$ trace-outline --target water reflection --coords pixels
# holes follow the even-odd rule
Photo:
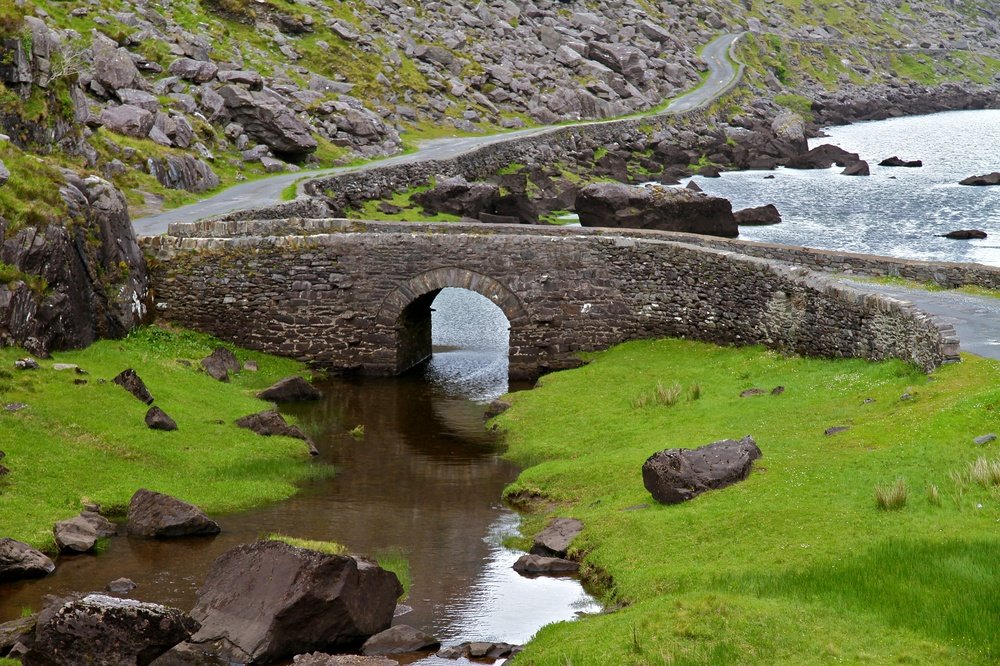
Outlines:
[[[0,621],[17,617],[23,605],[38,608],[42,594],[97,590],[116,577],[127,576],[139,584],[133,597],[190,609],[197,589],[215,558],[233,545],[255,540],[262,533],[279,532],[302,538],[337,541],[362,554],[398,549],[408,556],[412,582],[408,604],[414,610],[398,620],[435,634],[447,644],[477,639],[523,642],[545,623],[574,617],[577,611],[597,608],[574,579],[522,579],[509,568],[519,554],[502,546],[502,537],[515,531],[519,518],[500,504],[502,488],[516,477],[517,469],[500,458],[493,435],[483,428],[482,403],[507,391],[507,322],[497,307],[473,293],[446,289],[435,303],[435,344],[439,346],[423,377],[417,373],[396,379],[336,378],[317,384],[325,396],[319,403],[287,408],[313,433],[320,451],[319,461],[336,467],[336,477],[311,483],[293,498],[255,511],[218,517],[224,532],[214,539],[187,539],[164,542],[117,537],[103,555],[60,558],[56,574],[42,580],[0,586]],[[347,431],[364,424],[364,438],[355,440]]]

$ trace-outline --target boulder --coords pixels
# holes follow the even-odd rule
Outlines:
[[[1000,185],[1000,172],[993,172],[989,174],[977,176],[971,176],[963,180],[958,184],[969,186],[993,186]]]
[[[748,436],[740,440],[723,440],[695,449],[667,449],[654,454],[647,459],[642,468],[643,485],[659,503],[674,504],[689,500],[708,490],[722,488],[747,478],[750,474],[752,462],[763,455],[752,437]]]
[[[151,538],[168,538],[186,536],[215,535],[221,531],[218,523],[208,518],[198,507],[170,496],[140,488],[131,498],[127,514],[126,527],[128,535]]]
[[[493,213],[499,197],[499,189],[495,184],[478,182],[471,183],[461,176],[439,180],[433,188],[412,195],[412,201],[422,207],[428,214],[447,213],[477,219],[482,212]]]
[[[281,380],[256,395],[258,399],[279,403],[317,400],[322,397],[321,392],[303,378],[296,375]]]
[[[247,86],[250,90],[257,91],[263,89],[263,80],[261,76],[258,72],[250,70],[221,70],[216,73],[217,80],[223,83],[230,83],[243,85]]]
[[[974,444],[981,446],[991,443],[997,439],[997,435],[993,433],[990,433],[976,437],[973,439]]]
[[[30,357],[26,357],[21,359],[17,359],[14,364],[14,368],[21,370],[36,370],[40,368],[39,363],[34,359]]]
[[[224,347],[218,347],[207,357],[201,360],[200,364],[210,376],[219,381],[228,381],[230,372],[234,373],[239,372],[241,366],[232,351]]]
[[[255,92],[233,85],[224,85],[217,91],[224,101],[226,108],[234,121],[242,125],[246,133],[257,142],[267,145],[278,155],[303,156],[316,150],[318,145],[311,133],[310,127],[297,118],[289,108],[276,99],[261,92]]]
[[[145,424],[151,429],[165,431],[172,431],[177,430],[177,423],[161,409],[156,406],[152,406],[147,412],[145,416]]]
[[[513,565],[513,569],[521,575],[552,575],[577,573],[579,569],[579,563],[562,558],[549,557],[527,554],[520,557]]]
[[[235,421],[236,426],[249,429],[262,436],[270,436],[274,435],[291,437],[303,440],[309,445],[310,455],[319,455],[314,442],[299,428],[286,422],[281,414],[273,410],[269,410],[262,412],[245,416]]]
[[[842,167],[852,163],[860,161],[860,156],[855,153],[851,153],[837,146],[830,144],[823,144],[804,153],[788,159],[785,163],[786,168],[801,169],[826,169],[836,164]]]
[[[170,154],[160,158],[149,157],[146,162],[146,170],[162,185],[168,188],[200,193],[217,187],[221,182],[219,178],[208,164],[202,160],[189,155],[174,155]]]
[[[137,138],[145,138],[153,127],[155,120],[155,115],[148,110],[128,104],[104,108],[100,115],[100,122],[108,130],[124,135]]]
[[[179,58],[171,63],[168,68],[170,74],[195,83],[204,83],[212,80],[218,71],[218,66],[211,62],[196,60],[189,58]]]
[[[703,234],[727,237],[738,236],[738,228],[728,200],[681,188],[669,188],[656,185],[640,187],[615,183],[595,183],[582,188],[576,200],[576,209],[583,227],[602,227],[652,229]]]
[[[0,581],[41,577],[53,572],[56,565],[49,558],[39,551],[22,542],[6,537],[0,539]]]
[[[37,622],[37,615],[31,615],[6,622],[0,624],[0,656],[4,656],[8,654],[13,647],[19,643],[31,643],[34,634]]]
[[[440,641],[434,637],[405,624],[400,624],[391,627],[369,638],[362,646],[361,653],[367,656],[380,655],[401,654],[437,650],[441,645]]]
[[[841,175],[854,176],[870,176],[870,166],[865,160],[859,160],[859,161],[848,164],[841,173]]]
[[[190,645],[224,660],[240,663],[272,663],[308,651],[341,652],[358,648],[370,637],[389,628],[402,587],[394,574],[365,559],[321,553],[274,541],[235,546],[217,559],[198,593],[192,615],[202,626],[190,639]]]
[[[968,240],[966,239],[984,239],[988,237],[988,235],[984,230],[970,229],[965,230],[955,230],[939,236],[950,239]]]
[[[53,530],[57,547],[63,552],[86,552],[92,549],[99,538],[114,536],[117,532],[116,526],[104,517],[93,511],[84,511],[78,516],[55,523]]]
[[[95,31],[91,47],[91,62],[94,78],[100,85],[109,90],[114,91],[131,88],[142,81],[142,77],[131,56],[129,51],[101,33]]]
[[[536,536],[529,554],[547,557],[565,558],[568,549],[572,541],[583,529],[584,525],[580,520],[568,518],[556,518],[545,529]]]
[[[757,226],[779,224],[782,220],[780,213],[775,205],[768,204],[764,206],[749,208],[734,212],[734,216],[738,225]]]
[[[129,105],[140,108],[155,114],[159,110],[160,106],[159,98],[152,94],[145,91],[134,89],[121,89],[116,91],[117,96],[120,102],[125,105]]]
[[[911,168],[922,167],[923,165],[922,160],[903,160],[896,156],[884,159],[880,162],[878,166],[887,167],[902,167]]]
[[[156,604],[95,594],[45,609],[38,617],[34,640],[23,660],[25,665],[50,666],[75,666],[81,664],[147,664],[172,647],[189,637],[198,627],[197,622],[180,610]]]
[[[133,369],[129,368],[118,374],[112,381],[123,388],[145,404],[150,405],[154,400],[144,383],[138,375]]]
[[[808,151],[808,141],[806,135],[806,124],[804,119],[801,115],[791,111],[785,111],[776,116],[771,124],[771,132],[774,137],[776,154],[800,154]]]

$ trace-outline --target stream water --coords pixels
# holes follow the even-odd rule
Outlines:
[[[18,616],[24,606],[38,609],[41,595],[97,590],[122,575],[139,584],[131,597],[191,609],[197,589],[215,558],[230,547],[273,531],[301,538],[336,541],[361,554],[401,551],[409,562],[412,584],[406,604],[413,609],[396,620],[434,634],[448,646],[468,639],[525,643],[542,625],[600,609],[575,578],[522,578],[510,568],[520,554],[503,546],[504,537],[517,532],[519,517],[501,504],[501,490],[518,475],[515,467],[501,458],[494,436],[483,427],[483,403],[507,391],[507,320],[493,303],[473,292],[446,288],[434,302],[434,356],[423,372],[392,379],[360,378],[331,379],[318,384],[325,397],[318,403],[287,408],[314,434],[323,461],[336,467],[335,477],[311,483],[292,499],[240,514],[216,516],[224,530],[218,537],[162,541],[115,537],[104,553],[59,558],[57,572],[47,578],[0,586],[0,622]],[[363,423],[365,437],[355,440],[347,431]],[[456,663],[429,657],[419,664]]]

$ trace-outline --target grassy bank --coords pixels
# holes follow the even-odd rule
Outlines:
[[[527,664],[931,663],[995,663],[1000,656],[1000,596],[1000,490],[989,476],[971,472],[976,459],[1000,460],[999,444],[974,445],[975,437],[998,429],[1000,366],[972,356],[929,377],[904,364],[786,358],[764,350],[721,348],[687,341],[665,340],[629,343],[597,356],[589,366],[545,377],[537,390],[513,395],[513,408],[500,417],[512,459],[528,468],[508,491],[509,499],[534,498],[544,513],[581,518],[587,527],[574,546],[616,612],[544,628],[517,662]],[[752,434],[764,453],[748,481],[677,506],[657,506],[643,487],[640,469],[647,456],[663,448],[696,446]],[[879,510],[874,495],[876,486],[891,486],[901,478],[908,493],[902,509]],[[748,388],[764,388],[764,395],[739,397]],[[850,428],[831,436],[823,433],[833,425]],[[529,529],[543,523],[538,513],[527,521]]]
[[[236,418],[268,408],[268,403],[256,399],[253,394],[283,377],[306,370],[295,361],[237,349],[239,360],[257,360],[259,372],[242,371],[223,384],[201,372],[198,362],[220,344],[208,336],[187,332],[170,332],[154,327],[138,331],[124,340],[103,340],[82,351],[57,353],[37,370],[13,370],[14,361],[25,354],[13,348],[0,349],[0,405],[23,402],[28,407],[14,412],[0,408],[0,445],[11,473],[0,479],[0,533],[50,550],[53,522],[76,515],[85,501],[99,502],[106,511],[123,512],[131,496],[140,486],[164,492],[194,503],[210,513],[233,511],[291,496],[302,479],[331,472],[328,467],[310,462],[306,446],[299,440],[281,437],[264,438],[232,424]],[[140,374],[159,406],[179,424],[177,432],[148,430],[144,422],[147,406],[109,380],[130,366]],[[87,374],[52,370],[53,362],[78,364]]]

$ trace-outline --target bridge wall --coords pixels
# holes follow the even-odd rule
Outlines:
[[[141,239],[151,261],[151,279],[160,314],[170,321],[214,334],[245,346],[301,359],[328,368],[378,374],[395,374],[407,361],[396,354],[408,333],[421,327],[405,324],[404,310],[423,295],[445,286],[472,288],[502,305],[511,323],[511,374],[520,377],[578,365],[578,354],[633,339],[678,336],[725,344],[758,344],[809,355],[879,359],[899,357],[928,369],[957,356],[955,332],[900,301],[835,286],[806,270],[729,252],[649,238],[573,234],[543,235],[506,234],[478,225],[451,228],[446,234],[433,225],[410,226],[403,231],[366,231],[367,225],[358,225],[356,231],[291,237],[182,238],[166,236]]]

